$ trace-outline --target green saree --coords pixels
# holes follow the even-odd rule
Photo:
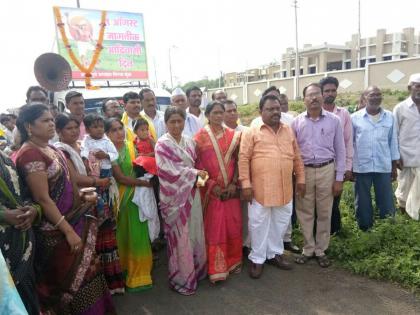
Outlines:
[[[125,275],[125,283],[128,291],[138,291],[150,288],[152,285],[151,273],[152,265],[152,254],[147,222],[140,222],[139,217],[139,208],[131,201],[134,194],[134,187],[118,184],[119,188],[120,198],[119,210],[117,222],[117,230],[116,234],[121,265]],[[119,152],[119,156],[117,163],[124,175],[135,178],[132,161],[135,159],[135,150],[133,144],[126,141],[125,145]]]

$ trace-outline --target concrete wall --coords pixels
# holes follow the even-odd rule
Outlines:
[[[253,103],[259,103],[260,97],[261,99],[262,94],[267,87],[268,81],[258,81],[260,82],[252,83],[248,83],[247,86],[247,102],[248,104]]]
[[[237,103],[238,104],[244,104],[243,94],[243,90],[242,86],[238,86],[240,87],[228,87],[224,89],[227,94],[229,99],[231,99]]]
[[[364,90],[364,85],[365,69],[358,69],[354,70],[348,70],[332,72],[326,73],[337,78],[340,84],[339,89],[338,87],[338,92],[358,92]]]
[[[420,72],[420,58],[409,58],[390,62],[374,63],[369,65],[368,72],[368,85],[376,85],[381,88],[388,89],[393,89],[406,90],[409,77],[411,74]]]
[[[319,82],[324,76],[325,78],[325,74],[321,73],[322,74],[317,73],[319,74],[308,75],[300,76],[299,81],[299,96],[303,98],[303,94],[302,94],[304,87],[314,82]]]
[[[319,73],[311,75],[302,75],[299,79],[299,96],[302,96],[303,87],[313,82],[317,82],[322,78],[329,75],[334,76],[339,80],[340,84],[338,92],[351,92],[355,93],[360,92],[371,85],[376,85],[382,89],[405,90],[407,87],[408,79],[411,74],[420,72],[420,57],[409,58],[397,60],[372,63],[363,68],[338,71]],[[294,90],[295,78],[287,78],[283,79],[267,80],[247,83],[241,86],[231,87],[224,88],[229,97],[235,96],[235,102],[239,105],[254,103],[258,103],[263,91],[269,86],[274,85],[279,88],[281,92],[286,94],[290,100],[294,98]],[[209,99],[211,99],[211,93],[219,89],[210,89],[207,93]]]
[[[280,93],[286,94],[289,99],[293,99],[294,97],[294,78],[284,78],[286,79],[271,80],[268,85],[271,86],[276,86],[282,92]]]

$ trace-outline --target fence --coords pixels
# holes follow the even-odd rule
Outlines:
[[[305,75],[299,76],[299,95],[295,95],[295,91],[296,77],[258,81],[245,83],[244,85],[227,87],[222,88],[227,94],[229,98],[233,100],[239,105],[254,103],[258,103],[263,91],[270,86],[274,85],[291,99],[301,96],[303,88],[310,83],[317,82],[322,78],[329,75],[336,77],[340,83],[338,93],[347,92],[360,92],[372,85],[376,85],[381,88],[400,90],[405,90],[407,87],[408,79],[411,74],[420,72],[420,57],[404,59],[367,64],[365,68],[352,69]],[[218,89],[208,89],[206,98],[211,99],[211,94]]]

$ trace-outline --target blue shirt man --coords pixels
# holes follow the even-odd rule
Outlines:
[[[375,191],[376,203],[380,211],[380,217],[384,218],[388,215],[393,215],[395,211],[393,200],[392,182],[396,177],[396,163],[400,158],[395,121],[392,113],[380,107],[382,100],[382,93],[378,87],[373,86],[368,88],[365,92],[367,103],[366,108],[356,112],[352,116],[354,152],[353,161],[353,171],[355,175],[355,200],[356,216],[359,226],[363,230],[367,230],[373,226],[373,210],[370,190],[373,183]]]

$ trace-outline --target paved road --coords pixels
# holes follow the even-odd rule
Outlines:
[[[259,280],[249,279],[247,265],[240,275],[231,276],[225,283],[211,286],[207,280],[201,281],[196,295],[187,297],[182,296],[167,288],[167,266],[163,255],[161,255],[161,262],[153,271],[154,286],[151,290],[139,293],[126,294],[114,298],[119,314],[141,314],[152,315],[169,314],[173,315],[180,314],[215,314],[220,315],[224,314],[235,315],[244,314],[248,315],[255,314],[267,315],[272,314],[297,314],[301,315],[310,314],[354,314],[361,315],[384,314],[407,315],[420,314],[420,300],[408,291],[388,283],[384,283],[353,275],[334,266],[327,269],[320,268],[315,261],[310,261],[307,265],[301,266],[296,265],[293,271],[283,271],[271,266],[265,266],[264,273]]]

